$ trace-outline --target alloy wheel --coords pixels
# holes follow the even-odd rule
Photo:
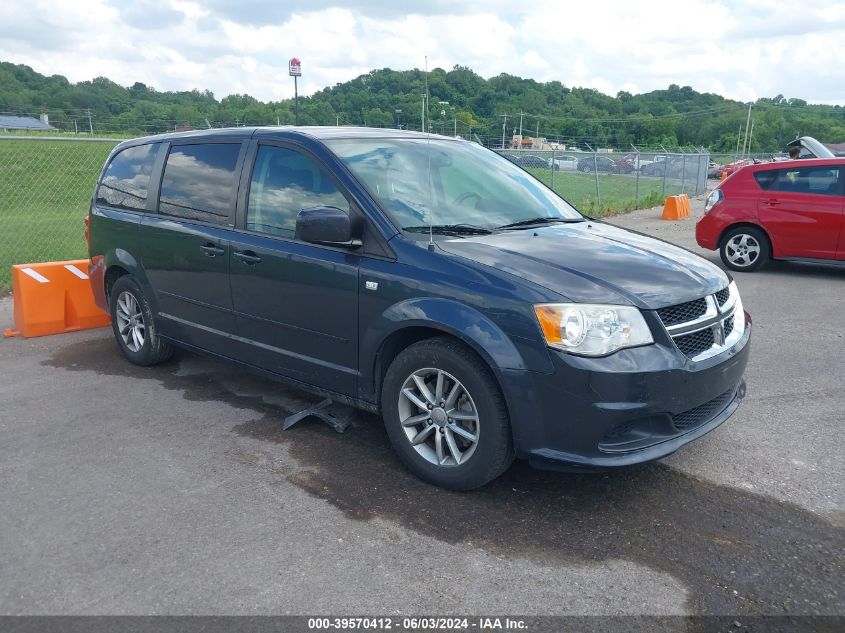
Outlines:
[[[734,236],[725,243],[725,255],[730,263],[739,268],[749,267],[755,263],[760,255],[760,245],[754,236],[742,233]]]
[[[449,373],[435,368],[424,368],[414,372],[405,380],[400,391],[398,405],[400,422],[408,440],[419,455],[436,466],[452,467],[464,464],[470,459],[477,448],[480,428],[478,411],[470,394],[462,383]]]
[[[124,291],[118,297],[116,304],[116,317],[119,333],[125,346],[132,352],[139,352],[144,345],[145,337],[145,323],[139,302],[130,292]]]

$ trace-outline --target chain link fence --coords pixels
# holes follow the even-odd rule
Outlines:
[[[84,218],[89,208],[95,183],[110,151],[120,141],[116,139],[44,138],[25,136],[0,136],[0,216],[3,220],[0,236],[0,296],[10,290],[11,268],[13,264],[82,258],[87,257],[87,246],[84,239]]]
[[[107,156],[120,139],[17,136],[0,136],[0,212],[5,221],[0,236],[0,294],[8,292],[10,283],[10,269],[12,264],[81,258],[87,255],[83,220],[89,207],[94,186]],[[652,152],[586,152],[554,150],[498,150],[505,156],[534,175],[579,209],[591,215],[599,216],[627,210],[661,205],[666,196],[681,193],[695,195],[706,192],[710,157],[708,153]]]
[[[706,152],[687,153],[679,152],[643,152],[633,149],[629,152],[594,152],[555,150],[496,150],[535,176],[580,210],[595,216],[606,215],[622,211],[662,205],[666,196],[684,193],[692,196],[706,193],[710,155]]]

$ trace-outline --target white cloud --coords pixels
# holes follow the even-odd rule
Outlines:
[[[46,74],[64,74],[73,82],[104,75],[126,86],[139,80],[161,90],[211,89],[217,97],[244,92],[265,100],[291,97],[294,89],[285,65],[294,54],[303,61],[302,95],[355,77],[373,68],[420,68],[427,53],[430,67],[468,66],[486,77],[505,72],[544,81],[558,80],[568,85],[592,87],[608,93],[649,91],[675,83],[744,100],[781,93],[815,102],[845,103],[845,5],[836,0],[819,0],[811,6],[796,0],[689,0],[684,2],[609,0],[599,3],[565,3],[554,0],[536,0],[521,8],[518,3],[490,0],[482,5],[441,0],[420,0],[410,16],[396,8],[409,5],[383,0],[315,0],[280,3],[276,0],[205,0],[35,0],[0,4],[0,59],[29,65]]]

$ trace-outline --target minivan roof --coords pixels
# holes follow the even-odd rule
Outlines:
[[[135,139],[125,142],[129,144],[135,144],[141,142],[156,142],[189,138],[200,139],[218,137],[247,137],[258,136],[266,138],[273,137],[307,136],[318,140],[341,139],[364,139],[397,138],[443,140],[462,140],[439,135],[389,128],[379,128],[340,126],[269,126],[267,127],[240,127],[218,128],[180,132],[172,132]]]

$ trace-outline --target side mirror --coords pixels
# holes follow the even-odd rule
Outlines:
[[[362,244],[361,240],[353,237],[352,224],[348,213],[335,207],[315,207],[301,210],[297,217],[295,235],[297,239],[310,243],[353,248],[359,248]]]

